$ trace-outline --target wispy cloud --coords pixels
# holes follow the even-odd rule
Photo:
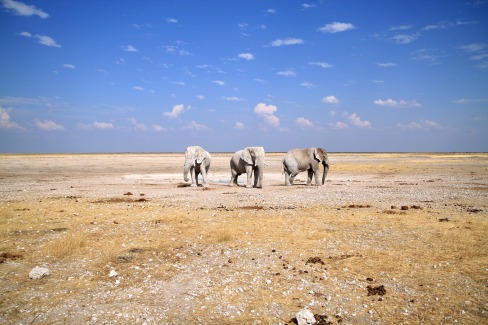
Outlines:
[[[242,53],[238,54],[238,57],[245,60],[254,60],[255,58],[253,54],[249,53]]]
[[[326,33],[335,33],[342,32],[350,30],[355,29],[354,25],[350,23],[338,22],[334,22],[332,23],[326,24],[326,25],[318,29],[320,31]]]
[[[65,130],[64,126],[61,125],[54,122],[55,121],[47,120],[41,121],[37,120],[36,122],[35,120],[35,124],[40,130],[47,131],[60,131]]]
[[[139,86],[133,86],[132,89],[140,91],[143,91],[145,89],[143,87]]]
[[[314,128],[314,124],[309,120],[303,117],[300,117],[296,119],[295,122],[299,127],[304,128]]]
[[[470,55],[469,58],[472,62],[473,61],[477,62],[475,66],[482,69],[488,69],[488,44],[484,43],[469,43],[471,44],[466,44],[459,47],[462,50]]]
[[[148,128],[145,123],[140,123],[134,118],[130,118],[129,120],[134,127],[135,130],[142,131],[147,131],[148,129]]]
[[[335,67],[333,65],[326,62],[308,62],[309,65],[319,66],[319,67],[327,69],[328,68],[330,68]]]
[[[3,7],[11,11],[16,15],[25,16],[31,16],[36,15],[43,19],[49,18],[49,14],[40,9],[38,9],[34,6],[32,5],[28,5],[24,3],[19,1],[9,0],[2,0]]]
[[[128,46],[123,46],[122,49],[127,52],[138,52],[138,49],[131,45],[126,45]]]
[[[101,122],[96,121],[91,125],[93,128],[106,130],[107,129],[113,129],[114,127],[113,123]]]
[[[75,65],[71,64],[63,64],[62,67],[68,69],[75,69],[76,67]]]
[[[230,101],[238,102],[240,101],[244,101],[244,99],[242,98],[237,97],[233,96],[235,97],[222,97],[223,100]]]
[[[16,123],[12,121],[10,115],[11,109],[7,109],[0,107],[0,128],[6,129],[21,130],[25,130],[25,129]]]
[[[51,47],[61,48],[61,45],[60,45],[52,38],[46,35],[32,35],[31,33],[27,32],[22,32],[18,35],[29,38],[36,38],[40,44]]]
[[[428,63],[430,65],[436,65],[440,63],[440,59],[445,57],[446,55],[440,53],[438,49],[428,50],[430,49],[419,49],[421,50],[414,51],[412,54],[411,59],[415,61],[419,61]]]
[[[315,87],[316,86],[311,83],[307,82],[303,82],[299,84],[301,85],[299,86],[302,86],[306,88],[310,89]]]
[[[297,38],[289,38],[285,39],[277,39],[271,42],[270,45],[274,47],[286,46],[291,45],[295,45],[302,44],[305,42],[301,39]]]
[[[242,130],[246,128],[245,127],[244,123],[243,123],[239,121],[235,122],[234,128],[238,130]]]
[[[372,128],[372,124],[369,121],[360,119],[360,116],[355,113],[350,114],[346,112],[344,112],[343,115],[349,122],[351,125],[359,127],[371,129]]]
[[[178,23],[178,20],[174,18],[166,18],[166,22],[169,23],[173,23],[171,24]]]
[[[176,44],[174,45],[163,45],[162,48],[165,49],[166,53],[171,54],[183,56],[192,56],[193,54],[184,48],[186,44],[185,42],[181,41],[176,41]]]
[[[385,62],[381,63],[379,62],[376,64],[380,67],[385,68],[394,67],[398,65],[395,63],[389,62]]]
[[[484,98],[472,99],[460,98],[462,99],[455,100],[454,103],[459,104],[479,103],[483,103],[488,102],[488,98]]]
[[[180,104],[174,106],[171,111],[167,112],[164,112],[163,115],[171,119],[176,118],[182,113],[190,108],[190,106],[186,107],[182,104]]]
[[[338,99],[334,96],[327,96],[322,99],[323,104],[324,103],[331,104],[336,104],[340,103],[339,99]]]
[[[411,34],[399,34],[395,35],[391,38],[395,43],[400,44],[408,44],[413,42],[421,35],[418,33],[415,33]]]
[[[396,123],[396,127],[403,129],[420,130],[428,131],[429,130],[435,129],[439,130],[444,129],[446,128],[437,122],[430,120],[423,120],[418,122],[400,123]]]
[[[296,74],[293,70],[290,69],[286,70],[277,72],[278,75],[286,77],[295,77],[296,75]]]
[[[183,127],[183,129],[193,130],[196,131],[200,131],[209,130],[210,128],[205,125],[199,123],[193,120],[194,121],[192,121]]]
[[[396,108],[417,107],[421,107],[421,105],[415,100],[397,100],[389,99],[381,100],[383,99],[379,99],[374,101],[374,104],[381,106],[391,107]]]
[[[224,81],[220,80],[215,80],[211,82],[217,85],[222,86],[226,85],[226,83]]]
[[[304,3],[301,5],[303,9],[308,9],[315,8],[316,6],[315,4],[305,3]]]
[[[411,29],[414,26],[408,25],[395,25],[390,27],[390,31],[407,30]]]

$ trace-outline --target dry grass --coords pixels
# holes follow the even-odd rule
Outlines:
[[[215,188],[211,191],[173,187],[173,197],[145,195],[146,201],[136,202],[139,197],[121,196],[127,188],[98,197],[49,197],[11,201],[0,206],[0,253],[21,254],[22,258],[6,260],[0,267],[1,286],[0,319],[6,323],[41,323],[72,322],[75,318],[85,323],[120,321],[125,322],[231,324],[251,324],[259,321],[263,324],[289,323],[296,312],[307,305],[316,315],[326,315],[332,323],[428,324],[453,323],[485,323],[487,318],[486,267],[488,263],[488,224],[485,202],[454,200],[431,207],[429,203],[394,201],[398,207],[408,203],[409,210],[389,209],[380,200],[360,201],[337,200],[335,204],[325,201],[307,205],[287,205],[279,198],[272,202],[259,201],[259,191],[242,189]],[[371,168],[372,172],[406,173],[409,169],[391,164],[355,166],[353,162],[345,161],[334,169],[362,173]],[[180,194],[203,194],[213,198],[221,192],[221,200],[210,204],[179,205]],[[28,280],[27,274],[36,264],[50,267],[51,276],[37,281]],[[290,195],[305,195],[314,189],[299,187],[291,189],[278,187],[271,190]],[[387,290],[383,296],[368,295],[367,286],[382,286]],[[440,164],[453,162],[450,157],[435,157]],[[409,185],[392,183],[387,185],[407,190]],[[307,263],[311,258],[319,258],[323,263]],[[118,277],[108,278],[110,270],[117,271]],[[472,188],[468,177],[463,187]],[[418,162],[418,170],[429,169]],[[483,167],[473,169],[481,176]],[[429,186],[444,185],[433,182]]]

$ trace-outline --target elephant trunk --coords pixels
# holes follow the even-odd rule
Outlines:
[[[326,184],[325,183],[325,180],[328,173],[329,167],[328,161],[323,163],[324,168],[322,180],[322,185]]]
[[[188,174],[191,166],[191,162],[190,160],[186,160],[184,166],[184,176],[183,174],[185,182],[189,181]]]

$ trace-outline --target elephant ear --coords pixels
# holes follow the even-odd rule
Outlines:
[[[254,163],[249,150],[247,148],[242,151],[241,156],[240,158],[246,162],[247,164],[254,165]]]
[[[203,148],[197,148],[197,150],[195,152],[195,158],[198,164],[201,164],[206,157],[206,153],[204,149],[203,151]]]
[[[315,149],[314,150],[314,157],[320,164],[322,161],[322,160],[319,153],[317,148]]]

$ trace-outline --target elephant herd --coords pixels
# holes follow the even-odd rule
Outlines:
[[[317,186],[323,185],[329,169],[329,162],[326,150],[319,148],[306,148],[304,149],[293,149],[287,152],[282,160],[282,171],[285,176],[285,185],[289,186],[293,185],[294,179],[299,172],[307,171],[307,185],[311,185],[313,176]],[[234,153],[230,160],[231,178],[228,186],[238,186],[237,180],[240,175],[246,173],[247,177],[246,187],[262,188],[262,184],[265,164],[265,152],[263,147],[248,147]],[[198,186],[198,177],[200,173],[203,178],[203,187],[209,187],[207,175],[211,164],[211,155],[200,146],[190,146],[186,148],[184,168],[184,178],[185,182],[189,182],[188,173],[190,173],[192,187]],[[319,173],[321,163],[323,166],[323,172],[321,180]],[[252,186],[252,178],[254,178],[254,183]]]

